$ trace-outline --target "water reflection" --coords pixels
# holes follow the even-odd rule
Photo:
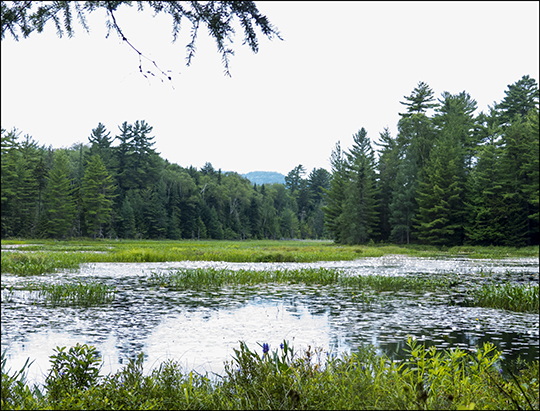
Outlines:
[[[2,275],[2,285],[8,287],[21,281],[42,282],[93,279],[117,287],[116,300],[111,304],[89,308],[45,306],[34,292],[2,290],[2,351],[7,350],[8,366],[15,370],[20,368],[28,357],[36,360],[30,371],[29,378],[42,383],[49,367],[49,357],[56,346],[71,346],[78,342],[95,345],[103,357],[102,373],[115,372],[143,350],[146,370],[169,358],[179,361],[186,369],[221,374],[225,362],[242,339],[252,348],[258,348],[257,343],[269,342],[272,348],[277,348],[283,339],[289,340],[295,348],[319,347],[337,353],[353,350],[362,344],[371,343],[388,353],[403,354],[403,345],[409,335],[438,348],[458,347],[469,349],[489,340],[498,346],[506,359],[513,359],[520,355],[528,359],[539,359],[538,315],[448,304],[448,294],[434,292],[426,293],[395,292],[373,293],[368,304],[353,293],[335,286],[276,285],[272,284],[226,287],[220,289],[172,291],[165,288],[148,287],[146,279],[152,271],[179,268],[211,267],[235,269],[275,269],[325,266],[345,269],[355,276],[367,274],[432,276],[452,274],[467,277],[469,282],[484,281],[486,269],[513,281],[524,276],[538,277],[538,261],[533,259],[489,261],[458,259],[454,261],[390,257],[349,262],[332,262],[305,264],[283,263],[214,263],[204,262],[117,264],[86,264],[78,273],[66,272],[54,275],[26,277]]]

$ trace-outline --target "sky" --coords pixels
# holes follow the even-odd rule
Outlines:
[[[279,31],[283,40],[268,40],[259,32],[259,52],[255,55],[243,41],[242,30],[238,28],[233,45],[236,54],[230,60],[231,77],[226,76],[214,42],[203,29],[199,31],[196,55],[188,68],[185,61],[190,26],[185,20],[179,39],[173,44],[171,18],[165,15],[153,18],[151,11],[137,12],[136,7],[119,9],[115,17],[129,41],[164,70],[171,70],[172,82],[140,75],[138,55],[113,32],[107,39],[104,11],[96,11],[89,16],[90,35],[79,25],[75,25],[75,36],[58,38],[54,25],[17,42],[7,35],[1,44],[1,127],[8,130],[16,127],[22,136],[28,134],[41,145],[67,148],[78,143],[88,144],[88,137],[100,121],[115,136],[121,123],[144,120],[153,127],[154,147],[161,157],[185,167],[202,167],[208,162],[225,172],[275,171],[286,174],[301,163],[308,173],[315,168],[331,169],[329,159],[337,141],[346,150],[352,146],[354,134],[364,126],[372,143],[385,128],[395,137],[400,113],[405,109],[400,103],[422,81],[429,85],[438,99],[444,91],[456,94],[465,90],[478,104],[478,113],[504,99],[507,86],[527,75],[539,80],[539,2],[291,2],[265,2],[256,2],[259,9]],[[153,64],[143,59],[143,70],[153,69]]]

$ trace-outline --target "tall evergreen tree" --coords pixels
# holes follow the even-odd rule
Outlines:
[[[348,168],[348,180],[346,186],[345,200],[343,204],[343,217],[344,222],[342,234],[343,241],[350,244],[364,243],[376,236],[379,222],[377,208],[377,194],[375,170],[375,160],[373,151],[370,141],[364,128],[361,128],[357,133],[353,135],[353,145],[349,152],[346,153],[347,159],[346,167]]]
[[[470,193],[466,201],[466,207],[468,219],[465,229],[465,238],[468,243],[483,245],[501,245],[504,238],[504,209],[503,188],[501,184],[501,176],[500,159],[502,152],[500,132],[502,132],[495,112],[492,107],[491,115],[484,116],[483,127],[485,131],[485,136],[477,154],[477,160],[469,179]]]
[[[513,84],[508,86],[508,88],[505,92],[506,96],[500,103],[495,106],[498,112],[498,116],[502,124],[506,125],[515,121],[516,116],[524,121],[527,115],[531,110],[538,109],[539,99],[539,91],[537,81],[528,75],[524,75],[520,80]]]
[[[93,237],[104,238],[104,225],[110,222],[112,210],[115,186],[112,178],[107,171],[99,154],[93,154],[89,161],[83,178],[81,190],[81,195],[87,233]]]
[[[346,186],[348,179],[348,174],[345,157],[339,140],[332,151],[330,159],[332,175],[329,189],[325,189],[327,205],[321,208],[324,212],[324,221],[328,230],[332,235],[336,243],[343,243],[342,235],[344,230],[343,211],[343,206],[346,194]]]
[[[109,171],[115,167],[111,162],[113,158],[113,149],[112,145],[113,139],[110,135],[105,126],[100,122],[97,127],[92,130],[91,134],[88,138],[90,144],[90,148],[88,153],[88,157],[91,157],[92,155],[99,154],[105,166]]]
[[[390,224],[390,204],[392,199],[392,195],[397,175],[399,163],[399,151],[396,140],[390,134],[387,127],[380,135],[380,143],[375,142],[375,144],[381,147],[377,163],[378,179],[378,194],[377,198],[379,206],[378,210],[380,221],[379,227],[380,239],[385,241],[390,239],[392,227]]]
[[[63,238],[71,235],[76,211],[72,193],[73,189],[67,157],[66,153],[62,150],[57,150],[55,154],[54,164],[47,179],[48,183],[45,192],[45,205],[47,216],[46,235],[56,238]]]
[[[444,245],[457,245],[461,243],[462,220],[462,206],[461,202],[462,182],[459,177],[459,147],[454,140],[445,135],[439,138],[432,150],[417,191],[417,202],[419,206],[417,215],[415,219],[418,238],[425,244]]]
[[[416,169],[417,165],[414,156],[410,155],[400,161],[398,168],[394,185],[392,191],[392,198],[389,207],[390,215],[389,220],[391,228],[391,239],[396,242],[401,243],[410,243],[414,217],[417,209],[417,204],[415,199],[417,186],[417,182],[415,178]]]
[[[463,243],[463,232],[465,224],[464,215],[464,192],[466,173],[466,154],[470,155],[473,138],[474,121],[473,114],[477,107],[476,102],[465,92],[455,95],[444,92],[433,121],[436,127],[437,137],[419,182],[419,187],[416,198],[419,208],[416,220],[419,239],[426,243],[445,245],[457,245]]]
[[[391,213],[390,222],[392,227],[391,236],[398,241],[402,241],[406,239],[408,244],[413,233],[413,218],[416,214],[417,204],[415,200],[418,181],[421,177],[432,147],[435,136],[435,131],[432,119],[426,115],[427,111],[438,106],[434,101],[433,92],[426,83],[420,82],[409,97],[405,96],[405,102],[399,102],[407,107],[407,113],[400,113],[401,118],[398,123],[397,143],[400,163],[396,176],[395,185],[392,191],[392,197],[389,207]]]

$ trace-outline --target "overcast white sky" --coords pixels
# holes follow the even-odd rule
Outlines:
[[[165,16],[153,19],[151,12],[137,13],[136,8],[118,10],[117,20],[129,40],[166,70],[173,70],[173,83],[145,79],[138,71],[138,56],[113,33],[106,39],[103,11],[93,13],[89,20],[91,33],[87,34],[78,24],[74,38],[58,38],[52,25],[43,32],[17,42],[7,36],[1,43],[1,126],[9,130],[15,127],[46,146],[69,147],[78,142],[88,143],[90,132],[101,121],[115,136],[121,123],[144,119],[152,126],[156,150],[165,158],[184,167],[201,167],[207,162],[224,171],[276,171],[286,174],[298,164],[304,165],[309,173],[314,167],[330,169],[328,158],[338,139],[344,148],[351,147],[353,134],[364,126],[373,142],[387,126],[395,137],[403,99],[422,81],[426,82],[439,98],[442,92],[458,93],[465,90],[477,101],[480,111],[501,100],[507,87],[526,74],[539,80],[539,2],[296,2],[282,2],[256,2],[259,8],[279,30],[284,40],[260,38],[260,51],[256,55],[244,44],[238,29],[230,66],[232,78],[226,77],[214,43],[202,29],[199,34],[196,55],[190,67],[185,66],[185,45],[188,41],[189,25],[185,22],[183,34],[173,45],[170,20]]]

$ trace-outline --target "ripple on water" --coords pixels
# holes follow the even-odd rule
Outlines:
[[[369,274],[431,276],[454,274],[468,277],[472,282],[481,280],[487,271],[503,273],[505,278],[523,274],[538,276],[538,259],[513,259],[492,261],[463,259],[443,260],[391,256],[352,261],[311,263],[226,263],[222,262],[120,263],[84,264],[80,271],[41,276],[22,277],[2,275],[2,285],[8,287],[21,281],[44,282],[94,279],[117,287],[117,297],[112,304],[90,308],[68,307],[50,308],[36,301],[36,292],[14,291],[8,299],[8,290],[2,290],[2,351],[8,350],[8,366],[14,370],[21,367],[27,357],[37,360],[29,377],[40,381],[39,372],[49,368],[48,358],[56,346],[70,346],[78,342],[96,345],[103,356],[103,373],[115,372],[141,351],[145,351],[145,368],[152,367],[169,358],[179,361],[186,369],[223,373],[223,360],[228,360],[241,339],[254,349],[259,349],[258,343],[269,342],[274,349],[286,338],[297,348],[318,347],[335,352],[350,351],[365,343],[373,343],[383,350],[399,352],[408,335],[441,348],[458,347],[467,349],[487,341],[493,341],[509,359],[521,354],[531,358],[538,358],[538,316],[501,310],[448,305],[448,295],[438,292],[423,293],[393,292],[371,294],[371,303],[356,301],[350,294],[334,285],[318,286],[265,284],[258,286],[230,287],[205,291],[187,290],[148,289],[143,282],[153,271],[205,267],[258,270],[309,268],[340,268],[353,275]]]

